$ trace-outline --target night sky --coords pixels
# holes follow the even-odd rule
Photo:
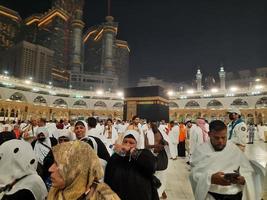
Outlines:
[[[213,75],[217,77],[220,63],[223,63],[226,71],[235,71],[245,69],[253,69],[257,67],[267,67],[267,1],[225,0],[194,0],[196,1],[184,0],[112,0],[112,9],[111,14],[115,17],[115,21],[119,22],[118,37],[120,39],[128,41],[131,50],[130,57],[130,79],[132,83],[145,76],[154,76],[169,81],[181,82],[184,81],[190,81],[194,78],[198,65],[205,75]],[[28,16],[33,13],[42,12],[46,11],[51,6],[51,0],[1,0],[0,4],[6,6],[19,12],[23,18]],[[84,17],[87,27],[102,23],[107,13],[106,0],[85,0]]]

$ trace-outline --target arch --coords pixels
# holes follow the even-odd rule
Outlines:
[[[255,105],[256,108],[263,108],[267,107],[267,97],[263,97],[258,100],[257,101]]]
[[[211,113],[210,116],[210,121],[213,121],[218,119],[217,115],[215,113]]]
[[[94,107],[99,107],[106,108],[107,107],[106,103],[105,103],[102,101],[97,101],[94,105]]]
[[[200,107],[199,103],[194,100],[190,100],[192,101],[187,102],[185,106],[185,108],[199,108]]]
[[[246,122],[249,124],[253,123],[254,125],[254,115],[250,113],[248,115],[247,113]]]
[[[182,115],[179,115],[178,120],[180,122],[185,122],[186,119],[184,114],[180,114]]]
[[[171,117],[171,120],[177,120],[177,116],[178,116],[177,112],[173,112],[170,117]]]
[[[236,99],[231,103],[231,106],[240,108],[240,107],[244,108],[248,107],[248,103],[244,100],[240,98]]]
[[[12,94],[9,99],[13,101],[18,101],[27,102],[26,98],[23,94],[19,92],[16,92]]]
[[[258,113],[257,118],[258,123],[264,123],[264,119],[263,121],[264,118],[262,113]]]
[[[250,113],[246,116],[249,117],[254,117],[254,115]]]
[[[169,107],[172,108],[178,108],[179,107],[177,103],[173,102],[169,102]]]
[[[0,117],[4,117],[5,115],[5,111],[3,107],[0,111]]]
[[[123,107],[123,103],[121,102],[116,102],[113,106],[113,108],[122,108]]]
[[[34,104],[41,105],[47,105],[47,103],[46,99],[42,96],[37,96],[33,101]]]
[[[83,108],[87,108],[87,103],[85,101],[81,100],[78,100],[74,102],[73,107]]]
[[[16,114],[15,109],[12,109],[10,113],[10,117],[13,117],[14,118]]]
[[[219,101],[214,99],[214,100],[209,101],[207,105],[207,108],[222,108],[223,106],[223,104]]]
[[[208,118],[208,114],[204,114],[203,113],[202,118],[207,119]]]
[[[190,119],[192,119],[192,115],[190,114],[186,114],[185,118],[188,119],[192,120]]]
[[[65,108],[69,106],[67,105],[66,101],[61,98],[60,99],[56,99],[53,104],[55,107],[61,107]]]

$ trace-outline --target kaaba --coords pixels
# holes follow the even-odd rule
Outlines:
[[[125,99],[124,103],[123,116],[124,120],[131,120],[133,116],[137,115],[138,116],[143,119],[146,119],[152,121],[156,121],[165,120],[167,123],[169,120],[169,103],[168,98],[162,87],[158,86],[149,86],[145,87],[136,87],[128,88],[124,89],[124,95]]]

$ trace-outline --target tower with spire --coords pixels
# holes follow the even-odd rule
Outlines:
[[[225,73],[223,64],[221,64],[220,67],[219,75],[220,81],[220,88],[221,90],[225,90],[225,81],[226,73]]]
[[[111,14],[111,4],[110,0],[108,0],[107,9],[108,10],[105,22],[102,23],[89,28],[86,32],[83,38],[84,52],[84,64],[83,68],[85,73],[99,73],[105,75],[109,77],[111,83],[108,83],[110,88],[117,81],[118,85],[114,88],[118,87],[122,88],[127,87],[128,83],[129,56],[130,50],[127,41],[117,39],[118,22],[114,21],[114,18]]]
[[[103,44],[102,61],[101,66],[102,72],[112,75],[115,74],[115,70],[113,62],[114,58],[114,47],[115,43],[114,42],[117,32],[117,23],[114,22],[114,18],[111,16],[106,16],[106,21],[107,22],[103,23]]]
[[[82,61],[81,57],[82,53],[82,39],[83,29],[85,25],[83,21],[82,22],[83,14],[83,1],[80,1],[78,7],[77,5],[73,11],[71,23],[71,38],[72,43],[71,45],[72,49],[71,56],[71,61],[70,66],[71,64],[71,70],[74,72],[81,72],[82,70]]]
[[[196,75],[197,89],[198,92],[201,92],[202,88],[202,74],[199,68],[198,69]]]

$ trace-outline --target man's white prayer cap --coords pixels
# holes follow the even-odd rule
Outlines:
[[[235,113],[239,115],[241,115],[241,113],[239,109],[237,108],[232,108],[228,110],[228,113]]]

